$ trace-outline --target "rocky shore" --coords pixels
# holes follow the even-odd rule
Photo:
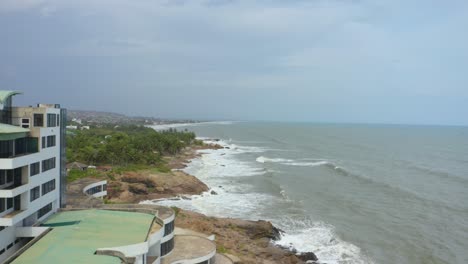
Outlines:
[[[250,221],[238,219],[210,217],[197,213],[180,209],[176,209],[177,214],[175,226],[188,229],[205,234],[214,234],[216,237],[217,251],[227,255],[237,263],[256,264],[262,263],[263,264],[282,263],[286,264],[301,263],[315,263],[317,260],[316,256],[312,253],[298,255],[294,252],[274,245],[272,241],[280,239],[281,231],[273,226],[270,222],[261,220],[257,221]]]
[[[274,227],[269,221],[250,221],[238,219],[209,217],[201,214],[176,208],[173,209],[177,212],[176,226],[202,233],[215,235],[218,248],[218,252],[228,254],[237,263],[255,264],[260,263],[264,264],[279,263],[289,264],[298,263],[317,263],[317,258],[313,253],[297,254],[292,250],[275,246],[272,242],[279,239],[282,231]],[[171,170],[166,172],[148,169],[114,174],[108,182],[108,189],[107,203],[138,203],[142,201],[167,198],[182,197],[189,199],[190,195],[200,194],[209,190],[208,186],[195,177],[182,171],[192,159],[200,155],[197,151],[201,149],[218,149],[223,147],[217,145],[205,145],[185,149],[182,153],[174,157],[164,157]],[[69,187],[74,187],[72,182]]]
[[[184,151],[176,156],[169,156],[164,158],[167,163],[170,170],[166,172],[162,172],[155,169],[151,169],[123,172],[119,174],[114,173],[111,180],[108,180],[108,194],[107,201],[110,203],[137,203],[141,201],[175,197],[180,196],[186,197],[192,195],[200,194],[209,190],[208,186],[197,178],[182,171],[182,170],[190,160],[199,156],[197,150],[210,148],[213,149],[223,148],[218,145],[204,145],[185,149]]]

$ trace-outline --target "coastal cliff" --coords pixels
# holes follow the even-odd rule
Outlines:
[[[260,263],[264,264],[281,263],[287,264],[300,263],[316,263],[317,259],[313,253],[297,254],[292,250],[273,245],[273,241],[280,239],[281,231],[267,221],[249,221],[240,219],[211,217],[178,208],[173,208],[177,214],[175,226],[206,234],[215,234],[219,252],[226,254],[236,263],[256,264]],[[108,194],[105,203],[138,203],[142,201],[178,197],[190,199],[189,195],[196,195],[209,191],[209,187],[197,178],[180,170],[193,160],[200,155],[197,151],[201,149],[220,149],[219,144],[187,147],[180,154],[173,156],[168,156],[164,158],[169,170],[163,172],[156,169],[147,169],[115,172],[111,171],[107,172],[108,187],[107,188]],[[69,188],[73,188],[74,183],[69,183]]]
[[[217,251],[231,257],[235,263],[256,264],[263,264],[282,263],[286,264],[301,263],[306,263],[306,261],[311,261],[308,263],[314,263],[317,259],[313,253],[297,255],[292,251],[275,246],[272,241],[279,239],[281,231],[273,226],[270,222],[261,220],[257,221],[250,221],[238,219],[210,217],[197,213],[180,209],[177,208],[176,226],[207,234],[214,234],[216,237]]]

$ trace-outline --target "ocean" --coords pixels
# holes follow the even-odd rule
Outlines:
[[[407,263],[468,263],[468,127],[330,124],[227,122],[194,125],[180,128],[191,130],[204,139],[220,139],[216,142],[226,148],[219,150],[205,150],[203,156],[192,161],[184,171],[196,176],[212,188],[218,195],[206,194],[194,196],[189,200],[164,200],[157,203],[193,210],[212,216],[268,220],[284,231],[282,238],[275,243],[304,252],[313,251],[322,263],[380,263],[384,264]]]

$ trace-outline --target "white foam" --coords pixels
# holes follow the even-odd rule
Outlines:
[[[210,125],[216,124],[219,125],[230,125],[236,122],[232,121],[212,121],[210,122],[203,122],[183,123],[179,123],[163,124],[159,124],[151,125],[147,126],[150,127],[158,131],[161,130],[166,130],[172,128],[189,127],[193,126]]]
[[[283,165],[294,166],[304,166],[313,167],[325,165],[330,164],[330,162],[324,160],[308,161],[298,161],[290,159],[278,158],[269,158],[262,156],[261,156],[256,159],[257,162],[262,163],[279,163]]]
[[[295,161],[290,159],[276,158],[269,158],[262,156],[259,157],[255,160],[260,163],[269,163],[267,162],[276,163],[284,163],[293,162]]]
[[[291,226],[296,226],[295,231],[285,233],[280,240],[275,243],[288,248],[293,248],[300,252],[314,252],[319,259],[319,263],[336,264],[342,263],[357,264],[369,264],[374,262],[365,256],[358,247],[350,243],[343,241],[337,237],[332,226],[319,222],[311,222],[305,221],[297,227],[297,222]],[[286,225],[285,228],[289,228]]]
[[[292,202],[282,187],[278,197],[267,194],[254,192],[251,185],[234,183],[236,178],[245,176],[254,177],[268,172],[257,163],[278,163],[293,166],[319,166],[329,163],[324,160],[295,160],[278,158],[274,159],[261,156],[251,162],[238,160],[238,155],[244,153],[263,153],[267,148],[235,145],[229,140],[212,140],[207,143],[215,143],[228,148],[216,150],[209,149],[200,151],[205,154],[188,164],[184,171],[190,174],[195,175],[213,189],[200,195],[191,196],[191,199],[170,199],[155,201],[147,201],[143,203],[156,203],[167,206],[174,206],[216,217],[231,217],[252,220],[264,219],[270,221],[275,225],[286,232],[276,244],[294,248],[300,252],[313,252],[318,256],[320,263],[336,264],[341,263],[357,264],[372,263],[361,252],[359,248],[338,238],[335,234],[332,226],[299,217],[286,217],[281,211],[273,215],[265,211],[265,208],[277,208],[278,203],[285,203]],[[218,195],[211,195],[211,190],[215,191]]]
[[[284,164],[284,165],[297,166],[304,166],[313,167],[325,165],[330,163],[326,161],[319,161],[317,162],[292,162]]]

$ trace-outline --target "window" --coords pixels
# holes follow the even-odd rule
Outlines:
[[[162,244],[161,245],[161,256],[165,256],[166,255],[172,251],[174,247],[174,238],[171,239],[167,241]]]
[[[47,136],[47,147],[51,147],[56,146],[56,136],[54,135],[50,136]]]
[[[56,114],[47,114],[47,127],[56,127],[57,125],[57,119]]]
[[[5,205],[5,198],[0,198],[0,213],[4,212],[6,208]]]
[[[6,207],[7,210],[13,208],[13,198],[7,198],[7,207],[6,205],[7,209]]]
[[[49,203],[49,204],[38,210],[38,218],[40,218],[47,214],[48,213],[52,210],[52,203]]]
[[[166,236],[170,234],[174,231],[174,221],[171,222],[166,224],[165,223],[164,229],[165,227],[164,236]]]
[[[30,166],[30,176],[33,176],[39,174],[40,170],[40,162],[35,162],[37,163],[32,163]]]
[[[13,243],[11,243],[7,246],[7,250],[11,248],[12,246],[13,248]]]
[[[0,185],[10,184],[13,183],[13,171],[11,170],[0,170]]]
[[[25,128],[29,128],[30,126],[30,119],[28,118],[22,118],[21,121],[21,127]]]
[[[55,190],[55,180],[56,179],[52,180],[43,184],[42,185],[42,195],[44,195],[54,190]]]
[[[12,170],[8,170],[7,172],[6,170],[6,182],[7,184],[12,183],[13,183],[13,172]]]
[[[60,115],[57,115],[57,126],[60,126]]]
[[[44,172],[55,168],[56,166],[56,158],[54,158],[56,157],[45,160],[42,161],[42,172]]]
[[[100,186],[96,186],[91,188],[86,191],[87,194],[90,195],[94,195],[94,194],[102,192],[106,190],[107,189],[102,189],[104,188],[102,187],[106,185],[99,185]]]
[[[42,145],[41,143],[43,149],[44,148],[46,147],[46,137],[42,137]]]
[[[3,250],[0,250],[0,255],[2,255],[5,251],[5,249],[1,249]]]
[[[31,202],[39,198],[40,196],[40,187],[38,186],[30,190],[30,200]]]
[[[44,125],[44,115],[42,114],[35,114],[33,115],[34,121],[34,126],[37,127],[43,127]]]

